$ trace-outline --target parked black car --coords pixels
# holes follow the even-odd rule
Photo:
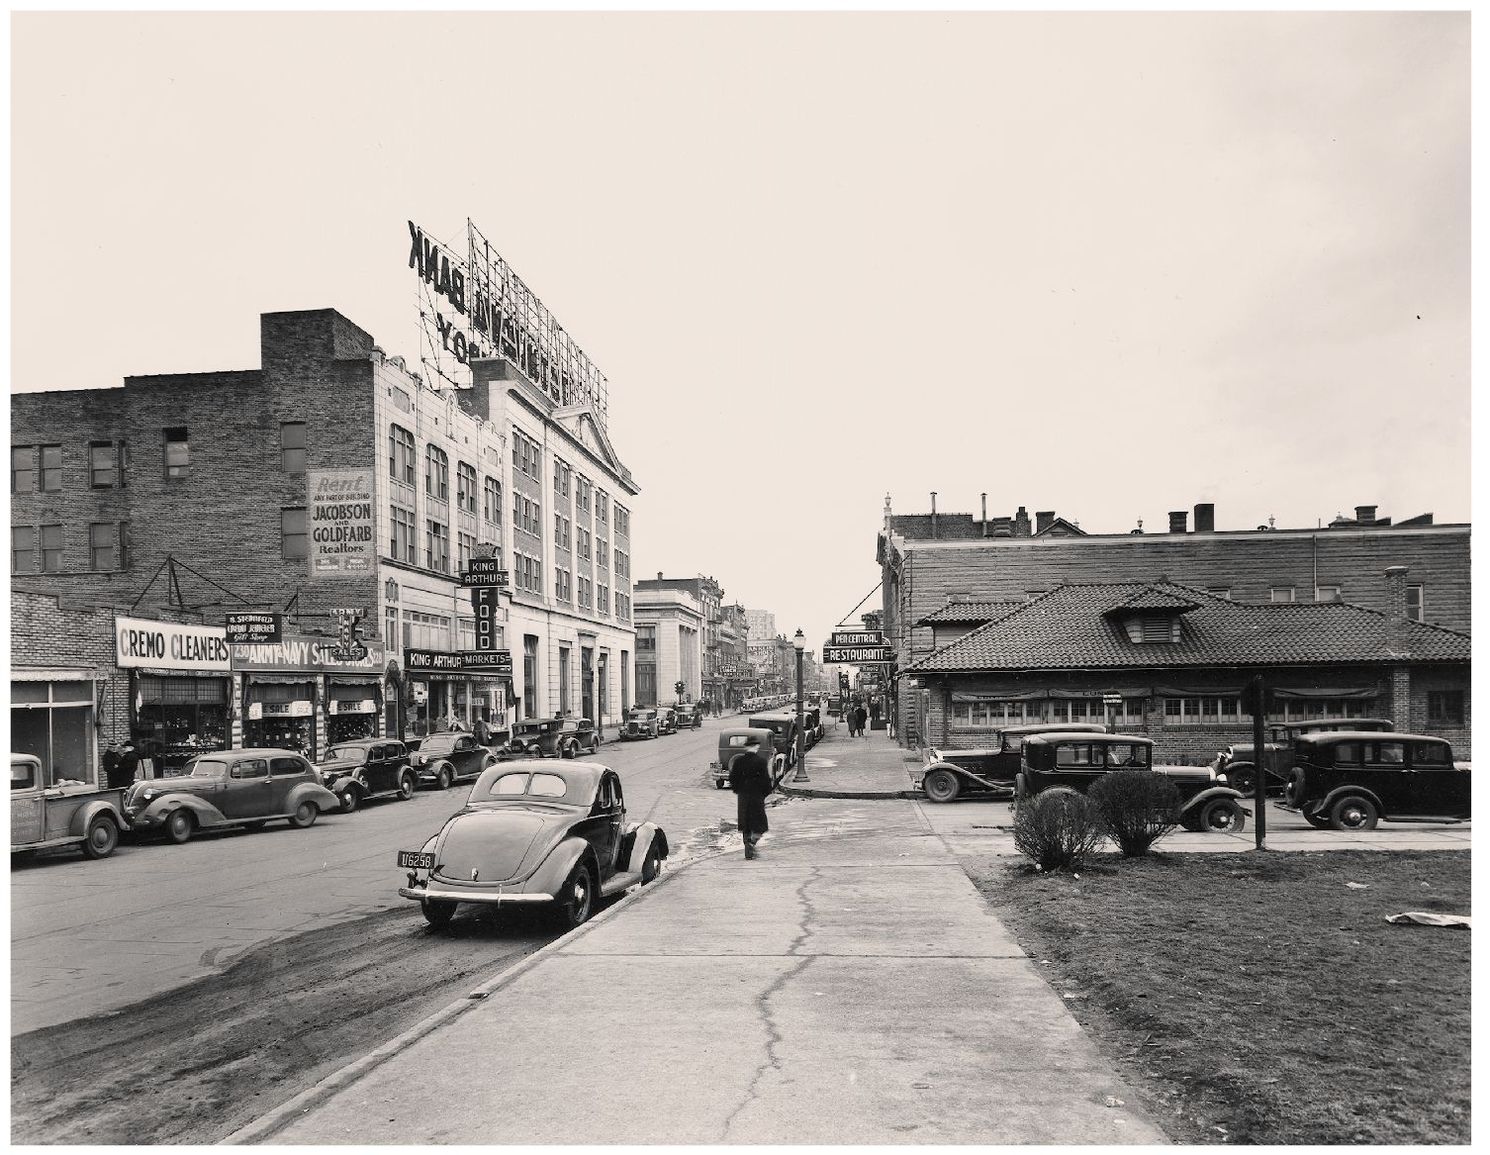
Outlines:
[[[678,713],[673,707],[659,707],[657,710],[658,734],[675,734],[678,729]]]
[[[1295,764],[1285,801],[1286,808],[1298,810],[1314,828],[1353,831],[1374,829],[1380,819],[1434,819],[1469,820],[1471,811],[1471,782],[1468,764],[1456,764],[1448,741],[1430,736],[1362,730],[1306,735],[1295,740]]]
[[[340,801],[342,812],[349,813],[368,799],[395,796],[405,801],[413,797],[418,778],[410,763],[410,755],[402,742],[390,739],[360,739],[336,744],[316,767],[323,783]]]
[[[1022,768],[1016,778],[1016,797],[1022,798],[1054,786],[1071,787],[1083,793],[1103,774],[1121,770],[1149,771],[1162,774],[1176,786],[1181,798],[1179,822],[1187,830],[1202,832],[1232,832],[1244,830],[1247,812],[1242,805],[1242,797],[1209,767],[1152,766],[1152,740],[1142,736],[1068,731],[1032,735],[1023,742]]]
[[[622,726],[618,736],[623,741],[657,737],[659,733],[659,717],[656,708],[634,707],[624,713]]]
[[[1312,733],[1347,731],[1363,731],[1384,732],[1393,730],[1392,720],[1375,718],[1322,718],[1312,720],[1270,725],[1264,747],[1264,763],[1267,776],[1264,789],[1269,794],[1282,794],[1291,779],[1295,761],[1294,743],[1297,738]],[[1255,791],[1255,748],[1252,742],[1234,744],[1219,753],[1212,765],[1218,772],[1226,775],[1230,784],[1247,796]]]
[[[506,757],[532,758],[551,757],[576,758],[582,753],[598,753],[601,742],[593,721],[587,718],[535,718],[516,722],[514,736],[503,752]]]
[[[497,760],[494,752],[480,745],[472,734],[457,731],[437,733],[424,737],[410,759],[421,785],[432,785],[444,790],[458,781],[474,779]]]
[[[1012,726],[1000,732],[997,745],[961,750],[931,748],[928,762],[917,784],[933,802],[949,802],[965,794],[985,793],[1004,794],[1011,792],[1021,767],[1021,747],[1024,740],[1034,734],[1059,732],[1068,733],[1083,732],[1106,733],[1105,725],[1090,723],[1035,723],[1027,725]]]

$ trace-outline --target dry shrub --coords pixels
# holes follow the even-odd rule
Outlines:
[[[1106,773],[1091,784],[1088,793],[1103,833],[1117,843],[1123,857],[1140,857],[1146,855],[1155,843],[1179,824],[1180,797],[1177,788],[1164,774],[1153,771],[1127,770]]]
[[[1093,805],[1086,797],[1068,787],[1055,787],[1021,800],[1015,809],[1013,831],[1016,848],[1043,870],[1078,867],[1090,855],[1103,838]]]

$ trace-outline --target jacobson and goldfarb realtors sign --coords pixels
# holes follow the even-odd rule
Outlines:
[[[345,469],[307,472],[307,527],[309,575],[312,579],[366,576],[374,570],[376,545],[374,526],[372,469]]]

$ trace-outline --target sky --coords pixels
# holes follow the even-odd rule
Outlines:
[[[1431,511],[1439,522],[1470,520],[1470,42],[1468,13],[1210,13],[116,14],[12,14],[11,363],[13,389],[109,387],[127,375],[257,367],[260,312],[333,306],[412,364],[419,358],[415,275],[407,269],[408,220],[449,241],[472,219],[609,379],[610,437],[643,492],[633,503],[633,576],[715,576],[729,601],[772,611],[787,637],[800,625],[814,650],[879,582],[874,549],[887,494],[896,513],[953,512],[1053,510],[1094,533],[1167,526],[1167,512],[1213,501],[1218,529],[1311,526],[1366,503],[1397,520]]]

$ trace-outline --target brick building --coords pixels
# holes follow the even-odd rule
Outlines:
[[[1470,527],[1466,524],[1434,525],[1431,513],[1394,524],[1369,505],[1319,528],[1216,530],[1213,505],[1196,505],[1193,530],[1187,510],[1171,513],[1167,532],[1090,533],[1051,511],[1036,512],[1033,522],[1022,505],[1012,517],[988,517],[985,497],[982,515],[936,512],[934,494],[930,514],[894,515],[887,497],[876,557],[881,569],[883,626],[895,656],[894,670],[902,672],[962,631],[978,624],[977,615],[1007,603],[1021,604],[1069,582],[1171,580],[1233,601],[1277,603],[1349,602],[1384,613],[1388,608],[1381,573],[1390,565],[1408,565],[1407,612],[1411,619],[1465,633],[1470,631]],[[900,687],[892,699],[902,737],[920,730],[913,712],[919,699]]]
[[[197,741],[221,709],[231,743],[293,744],[317,757],[328,743],[360,732],[420,734],[451,714],[468,723],[568,710],[611,721],[629,697],[633,638],[630,616],[630,500],[638,491],[591,410],[562,405],[503,361],[477,362],[469,391],[432,390],[346,318],[330,309],[262,315],[260,369],[126,378],[122,388],[12,394],[12,585],[16,591],[59,598],[78,632],[99,626],[86,606],[157,622],[194,621],[218,631],[230,610],[282,614],[281,642],[233,648],[230,671],[130,666],[131,728],[175,732],[190,726]],[[358,573],[313,574],[309,559],[318,528],[307,524],[307,474],[327,470],[361,471],[371,482],[375,562]],[[460,653],[475,649],[475,613],[457,575],[475,552],[494,552],[511,574],[510,593],[497,612],[496,644],[513,654],[512,681],[463,671]],[[355,664],[334,658],[326,641],[351,619],[357,616],[365,657]],[[118,666],[115,626],[102,635]],[[33,616],[39,603],[25,602],[16,613]],[[161,705],[164,723],[141,707]]]
[[[1157,760],[1174,764],[1207,763],[1219,748],[1251,738],[1251,720],[1239,706],[1242,686],[1261,672],[1271,693],[1270,717],[1277,722],[1341,716],[1390,718],[1398,730],[1448,738],[1458,758],[1470,758],[1470,640],[1468,635],[1408,618],[1405,567],[1390,567],[1380,581],[1389,610],[1385,613],[1347,603],[1243,604],[1173,582],[1114,581],[1063,585],[951,641],[902,672],[907,692],[918,698],[916,716],[923,719],[922,743],[964,748],[985,745],[1003,727],[1032,722],[1098,722],[1155,739]]]

